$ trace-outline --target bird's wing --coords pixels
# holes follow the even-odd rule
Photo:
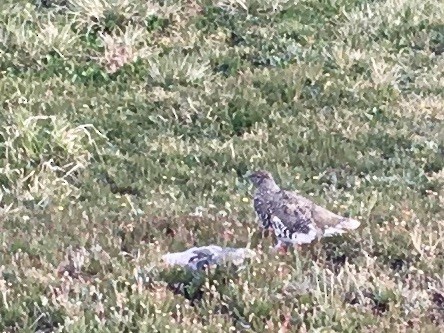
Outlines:
[[[338,215],[323,207],[316,204],[312,201],[294,192],[286,191],[285,196],[292,202],[296,202],[310,210],[313,222],[319,230],[322,230],[324,236],[332,236],[338,234],[342,234],[349,230],[354,230],[360,226],[360,222],[356,220]]]
[[[259,218],[263,228],[269,228],[271,225],[270,207],[270,203],[266,201],[258,195],[257,194],[254,198],[253,203],[255,211],[258,217]]]
[[[275,207],[273,207],[272,220],[274,230],[277,238],[281,240],[297,244],[304,244],[311,243],[318,235],[318,231],[315,224],[313,222],[313,217],[310,205],[308,205],[304,202],[299,202],[282,195],[276,198],[275,203]]]

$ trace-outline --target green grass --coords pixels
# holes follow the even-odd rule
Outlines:
[[[0,332],[239,332],[441,332],[444,328],[444,53],[444,8],[439,0],[399,0],[207,1],[129,1],[75,0],[3,1],[0,9]],[[359,218],[363,227],[346,237],[322,241],[319,247],[277,258],[268,250],[273,240],[259,237],[251,202],[251,187],[242,176],[248,171],[259,168],[270,170],[284,187],[294,189],[337,212]],[[159,264],[161,254],[209,243],[234,246],[250,246],[258,253],[244,268],[223,267],[198,276]]]

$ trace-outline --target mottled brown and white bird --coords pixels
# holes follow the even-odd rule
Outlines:
[[[261,226],[266,229],[271,228],[273,229],[277,239],[277,243],[275,249],[285,249],[289,244],[296,245],[308,244],[319,238],[342,234],[350,230],[356,229],[360,226],[360,222],[354,219],[341,216],[334,213],[316,204],[310,200],[292,191],[284,190],[279,187],[269,172],[260,170],[254,172],[247,176],[256,188],[254,196],[253,205]]]

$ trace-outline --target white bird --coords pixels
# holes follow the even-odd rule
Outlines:
[[[256,171],[248,176],[256,188],[253,205],[262,227],[274,229],[277,240],[276,249],[286,248],[287,244],[299,245],[312,243],[315,239],[342,234],[350,230],[356,229],[360,226],[360,222],[354,219],[341,216],[334,213],[316,204],[310,200],[294,192],[281,189],[276,183],[270,173],[266,171]]]

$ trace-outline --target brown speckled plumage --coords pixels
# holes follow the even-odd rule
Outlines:
[[[278,240],[277,246],[288,243],[298,245],[310,243],[318,238],[344,233],[348,230],[359,228],[360,222],[356,220],[338,215],[314,203],[310,200],[294,192],[280,189],[269,172],[265,171],[257,171],[248,176],[256,188],[253,201],[255,211],[263,228],[268,228],[272,227]]]

